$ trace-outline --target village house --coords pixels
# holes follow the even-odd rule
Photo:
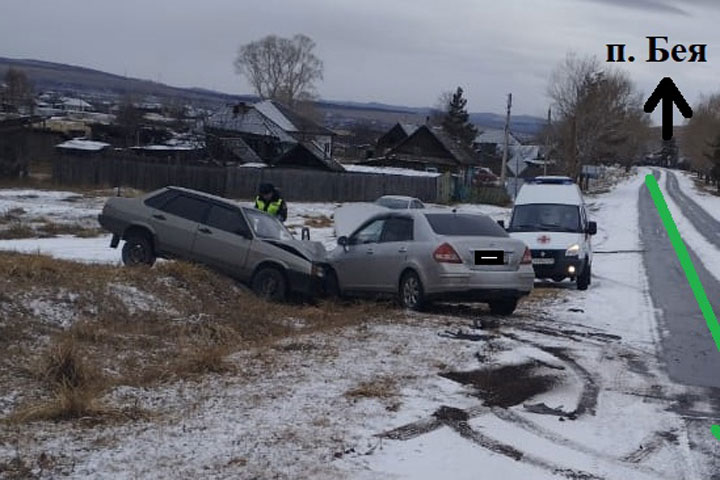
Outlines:
[[[205,127],[207,148],[212,156],[226,162],[230,161],[242,164],[264,164],[271,166],[318,169],[332,171],[344,171],[343,166],[333,158],[333,146],[335,134],[328,129],[307,118],[300,115],[281,103],[269,100],[265,100],[254,104],[241,103],[227,106],[209,117]]]
[[[418,127],[406,138],[393,147],[386,151],[384,155],[371,158],[361,163],[365,165],[400,168],[447,174],[452,176],[456,198],[465,198],[472,186],[474,177],[481,166],[476,152],[454,139],[440,127],[433,127],[426,124]],[[384,135],[389,138],[402,133],[396,126],[394,135]]]
[[[416,131],[419,127],[418,125],[406,123],[400,123],[398,122],[387,132],[377,140],[376,155],[380,156],[384,155],[397,146],[405,140]]]

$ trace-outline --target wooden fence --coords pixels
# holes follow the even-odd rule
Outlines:
[[[149,160],[130,155],[109,153],[100,155],[58,155],[53,164],[53,180],[63,185],[102,186],[107,187],[124,186],[147,191],[169,185],[181,186],[228,197],[249,199],[255,197],[259,183],[271,183],[278,187],[287,201],[311,201],[324,202],[371,201],[382,195],[388,194],[413,196],[427,202],[448,203],[452,192],[451,180],[449,176],[432,177],[392,175],[369,173],[342,173],[300,169],[278,168],[225,167],[197,164],[186,164],[164,159]]]

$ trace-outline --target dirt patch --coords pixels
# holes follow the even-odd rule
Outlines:
[[[483,399],[486,406],[499,406],[505,408],[520,404],[537,395],[549,391],[559,380],[555,375],[539,373],[541,366],[534,362],[529,362],[518,365],[504,366],[492,369],[481,369],[465,372],[456,372],[440,373],[441,376],[476,389],[477,396]]]
[[[345,394],[345,396],[351,399],[368,398],[375,398],[385,400],[396,397],[399,393],[396,379],[389,377],[381,377],[370,381],[364,381],[360,383],[355,387],[349,390]]]
[[[333,220],[326,216],[323,215],[319,216],[301,216],[305,219],[303,224],[308,227],[315,228],[327,228],[333,226]]]

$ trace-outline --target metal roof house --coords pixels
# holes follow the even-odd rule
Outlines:
[[[250,163],[264,163],[270,166],[276,166],[319,169],[333,171],[344,171],[343,166],[332,157],[335,133],[276,101],[266,100],[254,104],[241,103],[227,106],[209,117],[205,127],[207,138],[208,148],[212,155],[226,161],[233,161],[241,164]]]

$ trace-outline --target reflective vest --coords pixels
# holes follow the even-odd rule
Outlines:
[[[282,203],[282,199],[278,199],[275,201],[267,203],[258,195],[255,202],[256,206],[259,210],[264,211],[271,215],[276,216],[280,209]]]

